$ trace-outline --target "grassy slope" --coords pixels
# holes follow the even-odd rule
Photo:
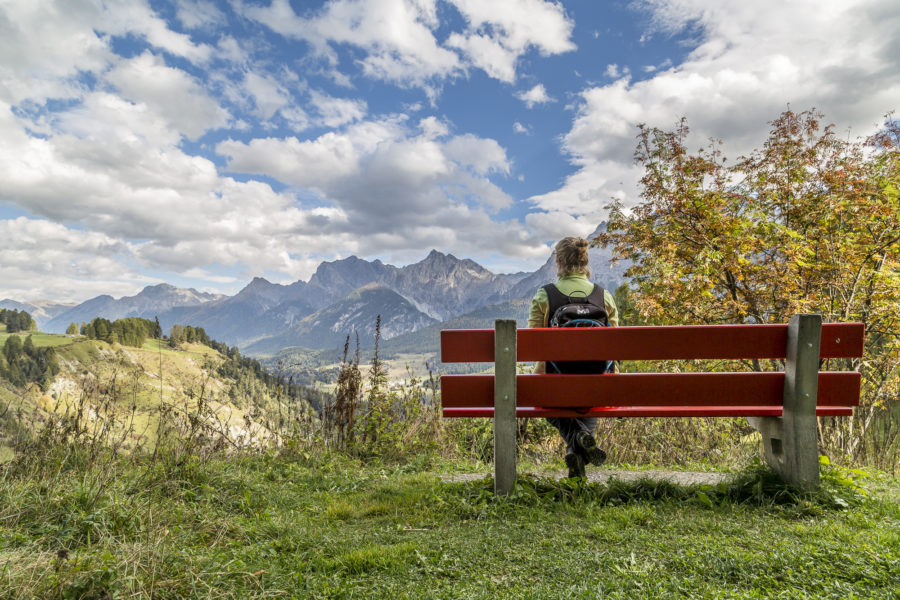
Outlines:
[[[5,325],[2,325],[3,329],[0,333],[0,349],[10,335],[19,335],[24,343],[25,337],[31,336],[33,342],[36,347],[45,347],[50,346],[57,347],[70,345],[74,342],[75,338],[66,335],[54,334],[46,334],[38,332],[26,333],[9,334],[5,332]]]
[[[95,501],[92,488],[99,480],[84,476],[52,480],[0,478],[0,598],[91,597],[318,598],[748,598],[894,598],[900,582],[900,514],[897,481],[887,482],[861,505],[843,511],[825,510],[813,505],[787,507],[729,502],[709,507],[694,500],[625,500],[603,503],[578,496],[556,501],[526,494],[511,502],[492,500],[486,482],[443,484],[434,472],[414,473],[407,468],[364,467],[344,459],[295,461],[267,456],[187,462],[171,472],[158,468],[149,473],[120,463]]]
[[[184,344],[180,350],[173,350],[164,342],[149,339],[142,348],[109,345],[103,342],[81,338],[75,339],[58,336],[35,336],[36,345],[44,343],[44,338],[68,340],[66,345],[56,344],[61,371],[48,391],[44,394],[35,386],[11,399],[13,408],[23,408],[26,415],[35,415],[34,406],[61,414],[80,403],[85,393],[85,373],[90,373],[90,379],[99,383],[101,387],[93,387],[87,404],[93,406],[112,398],[114,405],[119,407],[119,419],[125,419],[131,405],[135,404],[134,433],[125,444],[126,449],[138,443],[149,444],[154,443],[158,409],[162,403],[187,408],[196,405],[196,399],[202,391],[205,397],[214,399],[211,405],[225,425],[243,428],[245,415],[250,408],[232,406],[225,394],[230,383],[209,374],[206,364],[216,364],[224,358],[216,351],[200,344]],[[37,417],[25,417],[27,421]],[[0,430],[0,446],[3,440]]]

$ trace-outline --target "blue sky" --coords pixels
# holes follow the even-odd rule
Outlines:
[[[637,203],[639,173],[631,161],[638,122],[668,128],[685,115],[698,146],[711,137],[723,139],[729,157],[748,152],[763,140],[767,123],[785,109],[817,107],[841,130],[852,136],[869,134],[900,99],[900,7],[895,0],[812,1],[644,0],[629,2],[517,0],[248,0],[177,2],[134,0],[81,1],[9,0],[0,5],[0,299],[81,301],[98,294],[128,295],[158,281],[232,294],[258,274],[282,283],[308,278],[320,261],[355,255],[401,264],[418,261],[432,248],[473,259],[498,272],[535,269],[548,257],[550,244],[563,235],[587,235],[602,221],[610,198]]]

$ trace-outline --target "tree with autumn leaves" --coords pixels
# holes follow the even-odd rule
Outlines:
[[[801,112],[786,111],[776,119],[762,148],[729,163],[716,140],[693,154],[685,147],[689,129],[684,119],[671,132],[641,125],[634,159],[643,167],[641,201],[628,212],[620,202],[612,203],[607,231],[598,242],[613,246],[617,257],[630,260],[630,299],[644,320],[667,324],[784,323],[797,313],[820,313],[825,322],[862,322],[867,325],[865,358],[825,367],[858,369],[863,375],[862,404],[853,418],[822,425],[830,444],[850,456],[900,449],[900,257],[900,125],[890,117],[878,133],[863,140],[847,140],[822,123],[822,114],[812,110]],[[755,369],[778,368],[755,362]]]

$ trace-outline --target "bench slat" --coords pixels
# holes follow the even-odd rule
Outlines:
[[[557,329],[518,329],[517,357],[518,361],[563,360],[673,360],[714,359],[777,359],[786,357],[787,324],[769,325],[733,325]],[[441,335],[441,360],[446,363],[465,362],[493,362],[493,330],[442,330]],[[847,358],[863,356],[864,323],[831,323],[822,325],[820,358]]]
[[[630,417],[742,417],[755,416],[782,417],[782,408],[765,406],[719,407],[626,407],[594,408],[583,411],[564,409],[520,407],[516,411],[516,416],[521,418],[530,417],[596,417],[607,418]],[[442,412],[444,418],[465,417],[493,417],[493,408],[444,408]],[[853,410],[849,407],[821,407],[816,408],[816,415],[820,417],[835,416],[852,416]]]
[[[601,375],[517,375],[517,405],[531,407],[594,407],[603,399],[611,405],[688,407],[715,406],[781,406],[783,401],[784,372],[751,372],[747,373],[632,373]],[[476,408],[493,406],[493,375],[445,375],[441,377],[442,403],[444,408]],[[838,406],[845,407],[858,405],[861,377],[858,372],[819,372],[817,406]]]

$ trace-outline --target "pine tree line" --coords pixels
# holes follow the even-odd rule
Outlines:
[[[13,335],[7,339],[0,354],[0,378],[7,380],[15,386],[21,387],[29,383],[35,382],[39,384],[42,390],[47,391],[54,377],[59,371],[55,350],[51,347],[38,348],[34,344],[31,336],[26,337],[23,343],[21,336]]]
[[[23,331],[31,331],[36,329],[36,324],[34,320],[28,312],[8,309],[0,309],[0,323],[6,324],[6,332],[13,333]]]

